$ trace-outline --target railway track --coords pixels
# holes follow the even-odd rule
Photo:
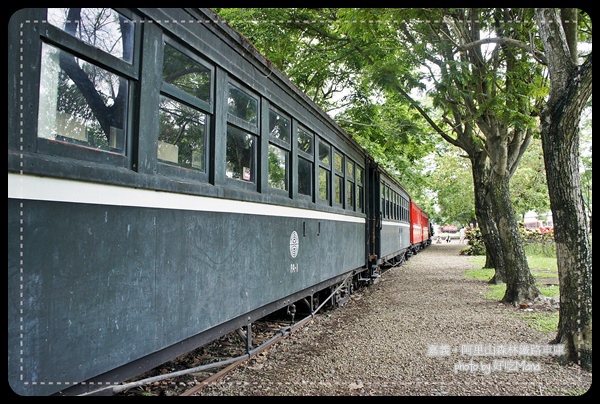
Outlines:
[[[110,395],[121,396],[189,396],[200,390],[208,384],[219,379],[249,359],[258,355],[283,338],[288,336],[300,327],[313,320],[318,312],[334,309],[343,305],[349,300],[349,294],[344,298],[340,299],[340,291],[345,291],[347,282],[343,281],[323,302],[313,301],[320,305],[311,311],[311,305],[307,300],[305,308],[298,308],[293,305],[275,312],[251,324],[251,338],[249,343],[247,333],[240,329],[225,335],[209,344],[181,356],[122,384],[103,389],[105,394],[107,389]],[[297,315],[304,316],[300,321],[294,321]]]
[[[282,338],[290,334],[298,323],[291,326],[289,320],[276,319],[263,319],[252,324],[252,348],[248,351],[246,345],[246,337],[241,329],[225,335],[209,344],[189,352],[120,385],[112,386],[113,395],[118,396],[189,396],[200,390],[206,385],[219,379],[249,359],[259,354]]]
[[[281,309],[253,323],[251,327],[251,347],[248,343],[247,332],[240,329],[225,335],[209,344],[183,355],[131,380],[119,385],[111,386],[113,396],[191,396],[209,384],[218,380],[253,357],[264,354],[271,346],[313,320],[320,313],[336,309],[346,304],[347,299],[337,300],[338,293],[346,283],[342,282],[318,307],[311,312],[309,303],[304,307],[296,308],[295,304],[292,311]],[[383,272],[402,264],[402,261],[384,266]],[[303,318],[295,322],[296,316]]]
[[[313,319],[315,315],[309,314],[301,320],[293,323],[281,313],[275,313],[252,324],[252,348],[247,350],[247,339],[244,331],[239,329],[216,340],[211,343],[172,360],[150,371],[120,385],[111,386],[113,395],[118,396],[190,396],[199,391],[207,385],[218,380],[251,358],[261,355],[275,343],[288,336],[301,326]]]

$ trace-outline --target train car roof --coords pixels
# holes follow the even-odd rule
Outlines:
[[[200,21],[211,22],[206,25],[237,44],[240,48],[235,50],[243,49],[246,53],[244,56],[248,59],[252,59],[252,62],[258,65],[265,71],[263,74],[273,78],[288,91],[302,100],[317,117],[325,124],[329,126],[346,140],[350,142],[351,146],[357,149],[364,154],[368,156],[368,152],[344,129],[329,115],[324,111],[300,89],[266,57],[241,33],[232,27],[210,8],[191,8],[185,10],[194,15]]]
[[[255,61],[259,63],[272,74],[276,76],[279,81],[287,86],[287,88],[309,105],[313,111],[317,114],[337,131],[344,136],[356,147],[362,152],[374,163],[374,158],[348,133],[330,116],[326,113],[300,89],[266,57],[241,33],[233,28],[217,14],[209,8],[193,8],[194,12],[204,16],[208,20],[216,22],[215,26],[222,31],[223,34],[238,44],[248,52]],[[411,195],[395,176],[377,164],[379,170],[381,170],[389,179],[412,199]]]

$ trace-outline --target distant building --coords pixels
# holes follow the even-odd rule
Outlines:
[[[539,214],[533,210],[527,212],[524,216],[523,222],[525,227],[530,229],[534,228],[547,227],[553,227],[553,219],[551,210],[545,213]]]
[[[445,225],[440,228],[440,231],[443,233],[456,233],[458,230],[456,226],[452,225]]]

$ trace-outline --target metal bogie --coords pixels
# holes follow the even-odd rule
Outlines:
[[[347,278],[346,280],[336,287],[331,289],[332,297],[331,301],[333,306],[340,307],[344,306],[350,299],[352,292],[352,278]]]

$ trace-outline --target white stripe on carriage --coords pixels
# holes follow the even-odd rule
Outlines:
[[[384,220],[382,225],[391,226],[406,227],[410,227],[410,224],[406,222],[399,222]]]
[[[75,203],[141,207],[148,208],[174,209],[245,214],[327,220],[360,223],[365,223],[365,217],[346,215],[277,205],[175,193],[141,189],[56,178],[34,176],[22,174],[8,173],[8,197],[14,199],[52,201]]]

